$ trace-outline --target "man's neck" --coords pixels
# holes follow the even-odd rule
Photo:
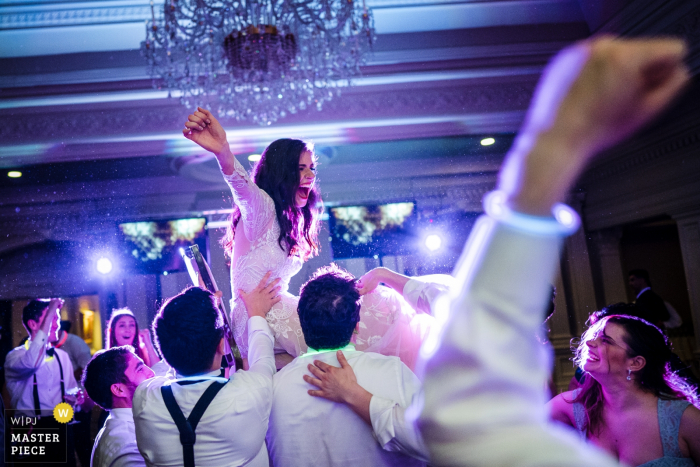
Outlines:
[[[131,409],[132,407],[133,398],[125,399],[127,398],[114,398],[113,403],[113,409],[123,408],[127,408]]]

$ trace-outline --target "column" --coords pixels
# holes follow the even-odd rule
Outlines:
[[[600,269],[599,273],[601,281],[604,305],[608,305],[621,302],[627,302],[626,286],[626,273],[623,271],[620,250],[620,241],[622,234],[622,228],[616,228],[599,230],[591,233],[592,246],[598,260]]]
[[[575,369],[571,359],[572,355],[571,348],[571,340],[574,336],[571,333],[571,327],[567,308],[566,291],[562,279],[560,267],[553,285],[556,287],[555,312],[548,322],[550,330],[549,339],[554,351],[554,368],[553,379],[559,393],[567,390],[570,381],[574,374]]]
[[[597,309],[596,298],[585,228],[582,226],[579,230],[565,240],[564,247],[564,254],[562,260],[562,276],[566,293],[567,310],[569,317],[571,334],[575,336],[582,334],[588,316]],[[581,214],[581,199],[579,198],[568,203]]]
[[[677,222],[680,243],[683,259],[684,267],[690,302],[691,314],[693,322],[695,337],[695,341],[693,354],[694,358],[694,365],[696,372],[700,372],[700,211],[691,212],[673,216]]]

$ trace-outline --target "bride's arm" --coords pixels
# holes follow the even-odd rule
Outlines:
[[[220,166],[225,179],[231,188],[235,203],[240,209],[244,233],[250,241],[261,235],[275,213],[274,205],[270,197],[252,181],[248,174],[232,153],[227,140],[225,130],[211,112],[198,106],[197,111],[193,114],[189,115],[183,131],[184,136],[215,155]]]

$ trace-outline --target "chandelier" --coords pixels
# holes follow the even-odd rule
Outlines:
[[[351,79],[358,75],[375,38],[372,14],[364,4],[356,4],[354,0],[166,0],[161,9],[156,9],[151,1],[152,18],[146,22],[146,40],[141,43],[141,52],[148,62],[149,72],[156,88],[179,92],[181,102],[188,107],[198,105],[216,110],[218,114],[267,126],[279,119],[313,107],[320,110],[325,102],[340,94],[341,88],[351,85]]]

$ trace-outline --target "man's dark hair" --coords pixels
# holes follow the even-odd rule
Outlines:
[[[67,333],[69,333],[72,326],[72,325],[71,321],[67,320],[62,320],[60,323],[60,329],[66,332]]]
[[[355,286],[355,280],[351,274],[332,263],[331,265],[317,270],[312,279],[302,286],[298,307],[300,323],[307,345],[314,349],[330,349],[342,347],[349,343],[353,332],[360,319],[360,295]]]
[[[629,271],[628,276],[634,276],[645,280],[648,286],[651,286],[651,284],[648,271],[644,269],[634,269]]]
[[[120,346],[96,352],[85,368],[83,374],[81,383],[90,398],[97,404],[104,409],[108,410],[113,408],[113,395],[111,391],[111,385],[119,383],[129,384],[129,380],[125,373],[128,367],[129,361],[129,355],[136,356],[133,351],[133,347],[129,346]]]
[[[44,310],[49,307],[49,301],[37,299],[32,300],[24,307],[22,315],[22,321],[28,333],[31,333],[28,324],[28,320],[33,320],[38,323]]]
[[[207,372],[211,368],[217,347],[224,334],[223,327],[224,320],[215,304],[215,298],[213,294],[198,287],[192,287],[166,301],[159,311],[153,322],[153,328],[156,339],[155,343],[166,362],[180,374],[186,376]]]

